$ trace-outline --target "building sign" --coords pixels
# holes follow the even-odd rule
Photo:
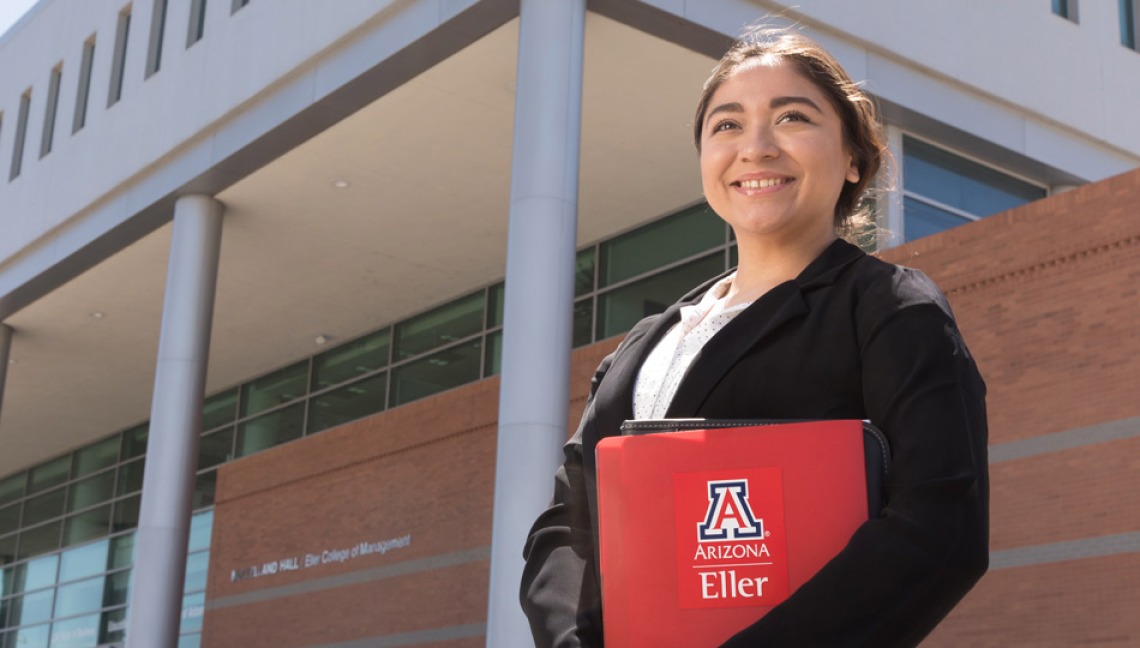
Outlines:
[[[383,555],[393,550],[408,547],[411,543],[411,533],[404,536],[377,541],[362,541],[352,545],[325,549],[314,552],[307,552],[270,560],[246,567],[230,570],[231,582],[246,580],[333,564],[340,564],[362,557],[377,554]]]

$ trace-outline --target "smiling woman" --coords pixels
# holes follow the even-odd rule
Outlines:
[[[886,157],[872,102],[825,50],[796,32],[762,29],[729,50],[704,86],[693,127],[708,205],[733,228],[739,247],[739,267],[694,289],[663,313],[641,320],[597,370],[579,428],[564,448],[565,463],[555,476],[555,499],[535,523],[527,540],[521,597],[537,646],[602,646],[605,639],[599,590],[595,446],[602,437],[620,434],[622,420],[656,418],[871,420],[883,431],[892,449],[883,513],[860,526],[840,553],[781,604],[757,611],[756,621],[727,639],[710,631],[708,646],[914,646],[927,635],[984,573],[988,559],[988,505],[985,386],[941,292],[922,272],[878,261],[841,238],[859,216],[859,204]]]

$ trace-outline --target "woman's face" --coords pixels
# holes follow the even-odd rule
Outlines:
[[[845,181],[857,181],[859,176],[844,142],[840,117],[825,95],[790,64],[770,59],[758,59],[739,68],[713,94],[705,114],[701,138],[700,164],[704,193],[712,209],[731,225],[738,239],[744,244],[756,240],[780,244],[806,243],[834,236],[834,208]]]

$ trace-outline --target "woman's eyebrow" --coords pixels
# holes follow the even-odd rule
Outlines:
[[[709,111],[706,117],[706,124],[710,121],[713,116],[721,112],[726,112],[739,113],[744,111],[743,106],[737,102],[727,102],[729,103],[722,104],[715,107]]]
[[[792,104],[803,104],[812,108],[818,112],[822,112],[819,106],[809,98],[801,96],[783,96],[773,98],[770,102],[770,109],[777,109]]]

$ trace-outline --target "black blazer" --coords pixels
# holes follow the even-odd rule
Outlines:
[[[796,278],[777,286],[739,314],[706,344],[686,373],[666,415],[670,417],[806,419],[870,419],[887,435],[892,453],[884,514],[861,525],[843,551],[787,600],[723,645],[729,646],[912,646],[928,634],[983,574],[988,564],[987,428],[984,401],[985,386],[957,328],[947,302],[933,282],[921,272],[885,263],[840,240],[833,243]],[[632,395],[637,372],[648,353],[679,318],[679,308],[699,300],[715,279],[691,291],[662,314],[638,322],[617,349],[601,363],[578,430],[564,447],[565,463],[556,474],[553,504],[536,520],[523,550],[526,562],[520,596],[538,646],[602,646],[602,628],[596,546],[596,492],[594,447],[601,437],[618,434],[622,420],[633,418]]]

